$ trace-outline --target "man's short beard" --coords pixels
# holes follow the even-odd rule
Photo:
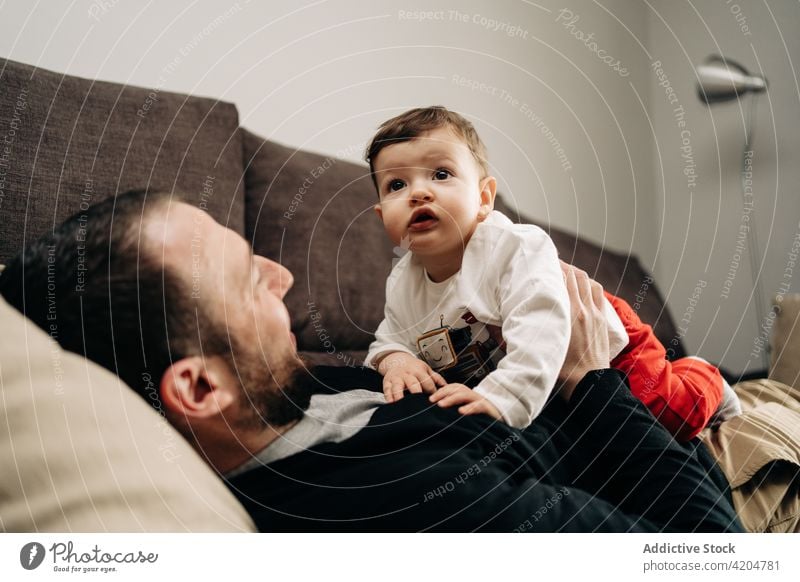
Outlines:
[[[239,428],[246,429],[257,429],[269,426],[277,428],[287,425],[302,418],[310,403],[310,399],[315,385],[312,376],[302,360],[294,352],[283,360],[270,366],[260,354],[252,354],[247,350],[238,349],[236,353],[236,364],[229,357],[229,362],[241,381],[243,397],[240,405]]]

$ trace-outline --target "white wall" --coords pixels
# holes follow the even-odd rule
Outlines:
[[[794,63],[800,62],[800,3],[787,1],[767,2],[744,0],[695,3],[655,0],[648,11],[648,45],[653,61],[659,61],[680,103],[670,104],[655,70],[651,70],[651,114],[657,137],[654,158],[659,245],[655,268],[656,279],[668,294],[671,311],[685,329],[688,348],[735,370],[762,368],[763,351],[759,350],[749,255],[737,239],[751,223],[750,218],[755,212],[760,253],[758,260],[765,303],[780,290],[800,291],[800,268],[791,268],[789,252],[800,231],[800,94]],[[751,98],[707,108],[696,97],[694,67],[711,54],[722,54],[769,79],[769,91],[755,102],[752,178],[752,211],[748,212],[742,198],[740,181],[745,123],[751,104]],[[687,161],[681,157],[683,144],[674,109],[683,105],[689,141],[697,170],[696,185],[692,188],[683,171]],[[699,295],[694,306],[692,296]]]
[[[695,3],[699,16],[688,3],[663,0],[561,0],[485,2],[445,0],[439,3],[337,0],[311,2],[253,1],[144,2],[96,0],[26,2],[15,0],[0,6],[0,55],[71,74],[211,96],[237,103],[244,126],[283,143],[359,160],[365,143],[381,120],[413,106],[442,103],[471,117],[487,144],[501,190],[513,196],[522,211],[571,230],[618,251],[633,251],[654,269],[676,319],[682,318],[697,280],[707,280],[700,309],[686,328],[689,348],[738,370],[747,359],[755,329],[754,317],[742,314],[751,285],[745,258],[727,301],[717,299],[734,248],[740,213],[736,174],[743,132],[735,104],[710,113],[695,100],[691,66],[719,49],[757,70],[760,63],[771,82],[770,98],[759,101],[755,162],[762,244],[769,252],[763,281],[773,289],[783,274],[787,246],[798,227],[797,175],[798,101],[788,55],[798,55],[798,3],[740,1],[754,33],[744,39],[726,1]],[[649,63],[660,59],[690,118],[693,149],[699,170],[698,184],[689,204],[673,117]],[[596,51],[619,60],[627,75],[602,62]],[[422,21],[408,15],[420,10],[437,10],[434,19]],[[580,18],[570,21],[560,12],[564,7]],[[576,38],[593,34],[590,46]],[[484,84],[475,90],[458,82]],[[788,47],[788,54],[778,34],[779,26]],[[552,132],[546,137],[536,119]],[[722,161],[722,176],[718,175],[717,155]]]

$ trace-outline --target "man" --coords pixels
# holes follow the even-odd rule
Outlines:
[[[34,244],[12,262],[0,279],[1,294],[42,327],[48,323],[48,301],[54,301],[60,343],[118,373],[134,389],[145,397],[144,373],[160,379],[158,403],[168,418],[226,480],[263,531],[378,531],[439,530],[462,531],[740,531],[724,479],[702,447],[678,445],[626,388],[622,375],[608,368],[607,335],[600,312],[601,288],[580,272],[567,272],[574,324],[569,353],[562,372],[562,400],[551,402],[546,415],[522,432],[484,416],[466,417],[431,404],[426,395],[412,394],[391,405],[384,405],[379,374],[360,368],[305,368],[297,354],[283,297],[292,285],[292,275],[278,264],[253,254],[248,243],[201,211],[166,197],[134,192],[104,202],[66,221],[55,233]],[[53,289],[48,278],[48,258],[55,256]]]

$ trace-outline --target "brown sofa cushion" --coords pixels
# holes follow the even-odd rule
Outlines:
[[[383,316],[385,280],[390,271],[393,251],[381,223],[372,210],[377,198],[366,167],[287,147],[266,140],[243,130],[246,184],[246,234],[256,252],[283,264],[295,275],[295,285],[285,299],[293,320],[293,328],[300,350],[340,353],[345,350],[366,348]]]
[[[35,239],[84,207],[120,192],[147,187],[176,193],[194,205],[206,208],[215,219],[242,234],[244,223],[241,146],[236,107],[227,103],[63,75],[0,58],[0,139],[4,140],[0,152],[0,263],[20,252],[24,244]]]

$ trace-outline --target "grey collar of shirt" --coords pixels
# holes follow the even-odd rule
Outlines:
[[[385,404],[385,396],[381,393],[360,389],[356,389],[334,394],[317,394],[312,396],[308,410],[297,424],[245,463],[225,474],[227,480],[251,470],[280,460],[327,442],[341,442],[353,436],[367,424],[378,407]]]

